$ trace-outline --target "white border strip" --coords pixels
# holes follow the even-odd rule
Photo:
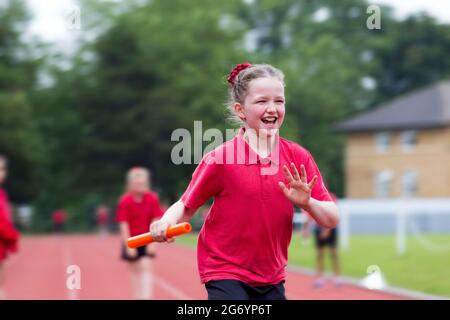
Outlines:
[[[401,297],[414,299],[425,300],[450,300],[450,299],[446,297],[428,294],[417,291],[395,287],[389,286],[385,289],[381,290],[375,290],[378,292],[394,295]],[[314,270],[308,268],[288,265],[287,269],[291,272],[295,272],[308,275],[309,276],[314,276],[315,274]],[[346,276],[340,276],[338,277],[348,284],[352,285],[365,290],[372,291],[374,290],[369,289],[362,285],[358,279]],[[330,274],[328,273],[325,275],[330,276]]]

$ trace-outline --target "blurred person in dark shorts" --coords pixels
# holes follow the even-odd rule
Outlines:
[[[320,288],[324,286],[326,282],[326,278],[324,275],[324,264],[327,248],[331,259],[333,274],[333,281],[336,287],[342,286],[342,281],[340,277],[340,265],[337,244],[338,236],[338,232],[337,228],[329,229],[321,227],[311,218],[307,212],[303,212],[308,218],[302,226],[301,232],[302,238],[309,238],[311,227],[312,227],[315,240],[316,254],[316,278],[313,285],[316,288]],[[334,201],[336,201],[336,197],[334,194],[330,193]]]
[[[118,204],[116,220],[119,224],[122,242],[121,247],[121,258],[129,264],[134,295],[135,299],[150,299],[152,295],[152,286],[151,271],[152,265],[149,258],[155,258],[154,243],[149,245],[136,248],[131,248],[127,247],[127,238],[148,232],[151,223],[162,216],[163,212],[160,206],[158,195],[151,190],[150,173],[147,169],[140,167],[134,167],[128,171],[126,178],[126,192],[120,199]]]

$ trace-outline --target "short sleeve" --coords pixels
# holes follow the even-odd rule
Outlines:
[[[315,175],[319,178],[318,179],[311,192],[311,197],[317,200],[322,201],[333,201],[333,199],[326,188],[320,172],[318,167],[313,158],[311,154],[308,151],[306,161],[305,168],[308,180],[308,184]]]
[[[221,189],[219,172],[220,172],[219,168],[220,164],[218,164],[214,161],[213,154],[209,152],[201,161],[193,173],[191,181],[188,187],[182,196],[182,200],[185,206],[189,208],[199,208],[209,199],[219,193]]]
[[[116,221],[119,222],[124,222],[128,221],[128,215],[127,204],[125,200],[125,199],[122,198],[119,202],[116,215]]]

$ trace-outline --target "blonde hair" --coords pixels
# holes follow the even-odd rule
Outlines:
[[[145,168],[141,167],[133,167],[127,171],[126,178],[126,190],[130,192],[130,183],[133,179],[142,177],[146,179],[147,181],[149,191],[151,188],[151,174],[149,170]]]
[[[259,78],[270,77],[274,77],[278,79],[285,87],[284,77],[284,73],[280,70],[276,68],[269,64],[255,64],[248,67],[243,70],[239,71],[231,85],[229,87],[229,97],[226,105],[228,113],[228,119],[231,123],[236,124],[241,126],[243,122],[236,114],[234,108],[234,103],[239,103],[243,105],[249,90],[249,85],[251,81]]]

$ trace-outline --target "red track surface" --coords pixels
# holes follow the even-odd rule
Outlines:
[[[104,238],[94,235],[81,235],[59,236],[47,236],[25,237],[21,242],[20,252],[8,259],[5,265],[6,277],[6,294],[9,299],[131,299],[132,295],[127,264],[119,260],[119,254],[120,244],[117,236],[109,236]],[[157,249],[157,258],[153,260],[154,294],[154,299],[206,299],[206,293],[200,282],[197,269],[195,249],[174,244],[160,244]],[[295,272],[289,272],[286,282],[286,294],[289,299],[403,299],[401,297],[377,291],[368,290],[352,285],[344,285],[338,289],[331,286],[316,290],[311,288],[313,280],[310,276]],[[66,268],[70,265],[78,265],[81,270],[81,290],[67,290],[66,285]]]

